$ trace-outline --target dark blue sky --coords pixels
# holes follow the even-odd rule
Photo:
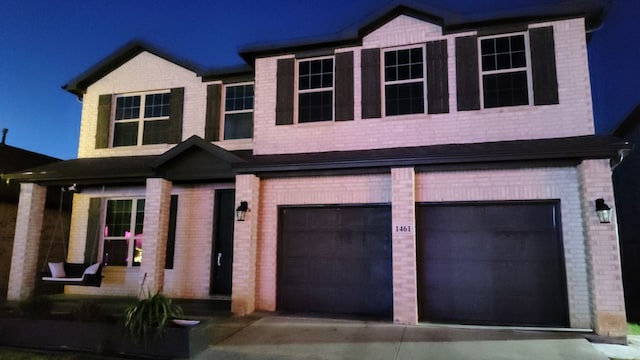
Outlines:
[[[180,58],[209,67],[224,67],[242,64],[238,50],[252,44],[320,36],[337,33],[389,5],[389,0],[332,0],[316,1],[236,0],[232,1],[186,0],[1,0],[0,5],[0,128],[9,128],[7,144],[65,159],[75,158],[77,152],[81,103],[60,87],[132,39],[142,39]],[[637,20],[640,15],[640,0],[611,0],[612,4],[603,26],[593,33],[589,49],[597,132],[607,133],[640,102],[640,30]],[[536,4],[563,3],[568,0],[452,0],[446,1],[422,0],[443,8],[466,14],[505,11],[517,7],[528,7]]]

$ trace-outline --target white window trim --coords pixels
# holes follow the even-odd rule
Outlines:
[[[294,120],[294,124],[303,125],[329,123],[335,122],[335,84],[336,78],[335,65],[336,67],[335,59],[335,55],[329,55],[327,56],[295,59],[294,70]],[[305,122],[301,123],[299,121],[299,94],[310,93],[325,92],[330,90],[332,94],[332,115],[331,120]],[[300,79],[299,78],[299,73],[300,63],[304,62],[320,60],[324,60],[325,59],[332,59],[333,68],[332,69],[332,86],[329,87],[301,90],[299,88]]]
[[[418,113],[391,115],[386,115],[386,86],[390,85],[414,83],[423,82],[423,106],[424,112],[419,114],[428,114],[427,91],[427,73],[426,44],[413,44],[402,46],[385,48],[381,49],[380,56],[381,56],[380,63],[381,64],[380,69],[381,72],[380,77],[382,86],[381,93],[381,109],[383,118],[388,117],[396,119],[402,117],[406,117],[419,115]],[[390,81],[388,83],[385,79],[385,71],[386,67],[385,60],[385,53],[392,51],[414,49],[417,48],[422,48],[423,71],[423,75],[421,79],[414,79]]]
[[[484,93],[484,75],[488,75],[506,73],[517,72],[525,70],[527,78],[528,98],[528,104],[524,105],[511,106],[509,107],[533,106],[533,86],[531,66],[531,58],[529,36],[528,31],[521,32],[498,34],[480,37],[477,38],[477,39],[479,82],[479,86],[481,109],[485,109],[489,110],[494,109],[503,109],[505,106],[497,107],[485,108]],[[483,71],[482,66],[482,56],[481,41],[487,39],[492,39],[506,37],[518,36],[519,35],[524,35],[526,67],[504,69],[487,71]]]
[[[162,145],[160,144],[155,144],[143,145],[144,125],[144,121],[153,121],[170,120],[169,116],[146,118],[144,116],[146,97],[146,95],[167,94],[172,92],[168,89],[164,90],[159,90],[140,92],[124,93],[116,94],[113,98],[113,104],[110,117],[110,136],[109,143],[111,148],[140,147],[145,146]],[[140,113],[138,118],[117,120],[115,118],[118,98],[127,97],[133,97],[136,96],[140,96]],[[115,134],[115,127],[116,123],[133,123],[137,121],[138,127],[137,141],[135,145],[119,146],[114,146]]]
[[[237,83],[228,83],[222,84],[222,98],[221,109],[220,134],[221,141],[235,141],[242,140],[250,139],[252,138],[230,139],[224,139],[225,135],[226,117],[227,114],[231,114],[254,113],[254,122],[255,120],[255,82],[239,82]],[[254,85],[254,97],[253,106],[251,109],[228,111],[226,109],[226,91],[227,87],[245,86],[248,85]]]
[[[98,252],[99,262],[103,263],[105,261],[104,256],[104,245],[106,240],[124,241],[131,240],[127,250],[127,258],[131,259],[126,266],[116,265],[108,265],[114,267],[128,269],[138,269],[142,264],[142,260],[140,266],[133,266],[133,260],[135,244],[135,234],[129,240],[124,236],[105,236],[108,201],[127,200],[132,200],[132,206],[130,223],[133,227],[135,233],[135,221],[137,213],[137,204],[138,200],[145,200],[145,196],[136,196],[128,197],[124,197],[115,197],[103,198],[101,206],[101,226],[99,247]],[[144,237],[143,239],[143,245],[144,243]]]

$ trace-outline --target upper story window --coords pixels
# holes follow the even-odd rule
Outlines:
[[[103,240],[103,263],[113,266],[124,266],[129,267],[136,266],[140,266],[142,259],[142,247],[145,199],[109,199],[107,201]]]
[[[424,113],[424,92],[425,77],[423,47],[416,47],[416,48],[393,50],[384,52],[384,74],[385,112],[387,116],[420,113]]]
[[[254,84],[234,84],[225,86],[224,117],[223,132],[225,140],[233,139],[252,138],[253,134],[253,118],[254,96]]]
[[[164,93],[142,94],[118,96],[116,98],[114,117],[113,143],[113,147],[167,143],[168,139],[167,137],[169,124],[170,104],[170,92],[162,92]]]
[[[524,33],[515,35],[480,39],[483,100],[485,108],[525,105],[529,104],[528,70],[525,37]]]
[[[334,68],[334,62],[333,58],[321,58],[323,59],[303,60],[298,61],[298,122],[301,123],[333,120]]]

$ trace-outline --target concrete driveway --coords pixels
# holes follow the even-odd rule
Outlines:
[[[280,316],[267,316],[260,318],[230,318],[215,320],[211,323],[212,344],[209,349],[199,354],[195,359],[369,359],[436,359],[440,360],[457,359],[491,360],[510,359],[537,359],[554,360],[569,359],[592,360],[609,360],[579,333],[567,332],[523,331],[508,329],[483,329],[467,327],[449,327],[422,325],[408,326],[377,322]]]

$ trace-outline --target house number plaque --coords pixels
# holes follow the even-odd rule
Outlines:
[[[413,231],[413,227],[410,225],[396,225],[394,228],[395,232],[398,233],[412,233]]]

